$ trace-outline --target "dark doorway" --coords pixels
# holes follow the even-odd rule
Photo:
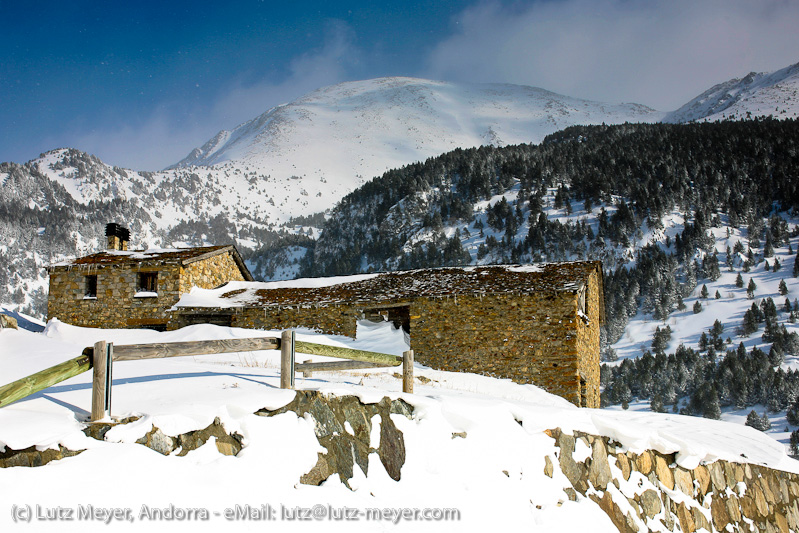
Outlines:
[[[217,313],[215,314],[199,314],[181,315],[179,321],[180,327],[199,324],[211,324],[221,326],[232,327],[232,314],[225,314]]]

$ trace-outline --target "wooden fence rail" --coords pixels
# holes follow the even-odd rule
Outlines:
[[[281,388],[293,389],[295,372],[343,370],[403,365],[403,392],[413,393],[413,351],[408,351],[400,356],[319,344],[295,340],[294,331],[284,331],[280,339],[271,337],[127,345],[117,345],[104,341],[97,342],[93,347],[86,347],[81,356],[0,387],[0,407],[4,406],[93,368],[91,422],[110,417],[113,362],[134,361],[159,358],[281,349]],[[295,364],[295,351],[307,354],[349,359],[341,362],[309,363]]]
[[[3,407],[28,396],[87,371],[92,368],[92,348],[86,348],[82,355],[0,387],[0,407]]]
[[[403,362],[403,357],[382,353],[352,349],[301,341],[295,341],[295,350],[301,353],[311,355],[319,355],[368,362],[377,363],[386,366],[399,366]]]
[[[272,337],[252,338],[196,341],[115,346],[113,361],[128,361],[155,358],[175,357],[191,355],[208,355],[213,354],[268,350],[275,350],[280,348],[280,339]]]

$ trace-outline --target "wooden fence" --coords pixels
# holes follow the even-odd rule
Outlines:
[[[130,345],[117,345],[104,341],[97,342],[94,346],[85,348],[81,356],[0,387],[0,408],[93,368],[91,422],[110,417],[113,362],[132,361],[158,358],[280,349],[281,353],[280,388],[294,389],[294,372],[302,372],[306,376],[315,371],[334,371],[403,365],[403,392],[413,393],[413,351],[407,351],[401,356],[332,346],[300,341],[296,341],[294,331],[283,331],[281,338],[270,337]],[[348,361],[295,364],[295,350],[306,354],[348,359]]]

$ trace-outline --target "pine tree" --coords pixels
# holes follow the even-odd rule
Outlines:
[[[768,355],[769,359],[769,363],[773,366],[776,367],[782,364],[784,360],[784,354],[781,349],[773,345],[770,350]]]
[[[755,313],[750,309],[744,313],[743,321],[740,333],[744,336],[748,336],[757,331],[758,327],[758,322],[756,313]]]
[[[784,296],[788,294],[788,289],[784,279],[782,279],[779,285],[779,293]]]
[[[764,257],[769,258],[767,257],[771,257],[774,255],[774,251],[772,243],[770,234],[766,234],[766,241],[764,247]]]
[[[677,309],[680,311],[684,311],[688,308],[687,307],[684,302],[682,296],[678,296],[678,300]]]
[[[798,252],[795,258],[793,270],[793,277],[799,277],[799,252]]]
[[[719,291],[717,290],[715,293],[715,299],[721,299],[721,295]]]
[[[791,432],[790,439],[790,454],[794,457],[799,456],[799,430],[794,430],[796,431]]]
[[[650,409],[654,412],[661,413],[665,413],[666,411],[662,398],[660,394],[655,394],[652,398],[650,405]]]
[[[707,350],[709,344],[709,340],[706,332],[702,332],[699,339],[698,343],[698,347],[701,352],[703,352]]]
[[[752,278],[751,277],[747,286],[747,295],[750,299],[754,297],[754,293],[757,288],[756,284]]]
[[[702,306],[699,300],[697,300],[693,306],[693,313],[696,314],[700,313],[702,310]]]
[[[738,273],[735,282],[736,287],[741,288],[743,288],[744,284],[743,279],[740,273]]]
[[[765,431],[770,429],[771,425],[769,420],[765,413],[762,417],[757,414],[753,409],[747,416],[746,420],[745,425],[752,427],[760,431]]]
[[[709,292],[706,286],[706,285],[703,284],[700,295],[702,299],[707,299],[709,296]]]

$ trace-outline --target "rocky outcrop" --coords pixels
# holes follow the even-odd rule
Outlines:
[[[389,476],[396,481],[401,480],[401,470],[405,460],[405,445],[403,435],[391,419],[391,414],[400,414],[410,419],[413,415],[413,408],[402,399],[392,400],[385,396],[380,402],[372,404],[363,402],[355,396],[329,397],[317,391],[297,391],[295,399],[287,405],[277,410],[262,409],[255,413],[262,416],[272,416],[290,411],[301,417],[309,416],[313,419],[316,438],[327,451],[319,454],[316,465],[299,479],[302,484],[318,485],[334,474],[338,474],[343,483],[349,487],[348,481],[353,477],[356,464],[368,476],[369,454],[376,453]],[[379,443],[372,442],[373,424],[378,422],[374,417],[379,417]]]
[[[18,329],[18,322],[16,318],[4,314],[0,314],[0,329],[6,328],[13,329]]]
[[[52,461],[75,456],[86,450],[82,450],[72,451],[60,445],[57,449],[49,449],[39,450],[34,446],[29,447],[24,449],[16,450],[7,447],[0,452],[0,468],[15,467],[15,466],[32,467],[42,466]]]
[[[553,438],[558,449],[554,457],[546,457],[544,474],[553,478],[557,467],[569,482],[563,490],[570,500],[590,498],[609,516],[620,532],[629,533],[663,529],[692,533],[699,530],[741,532],[757,531],[784,532],[799,530],[799,476],[785,472],[747,463],[737,463],[720,460],[688,470],[675,464],[675,455],[648,450],[638,454],[624,450],[609,438],[576,432],[572,435],[556,429],[546,432]]]
[[[184,456],[190,452],[199,448],[207,443],[209,439],[214,438],[217,450],[224,455],[236,456],[241,450],[243,437],[236,432],[228,433],[217,416],[210,425],[203,429],[192,431],[174,436],[168,436],[155,426],[142,437],[134,441],[166,456],[176,452],[176,456]],[[94,423],[83,430],[86,435],[99,440],[105,440],[105,435],[111,428],[120,423],[128,423],[136,421],[139,417],[133,417],[114,423]]]

